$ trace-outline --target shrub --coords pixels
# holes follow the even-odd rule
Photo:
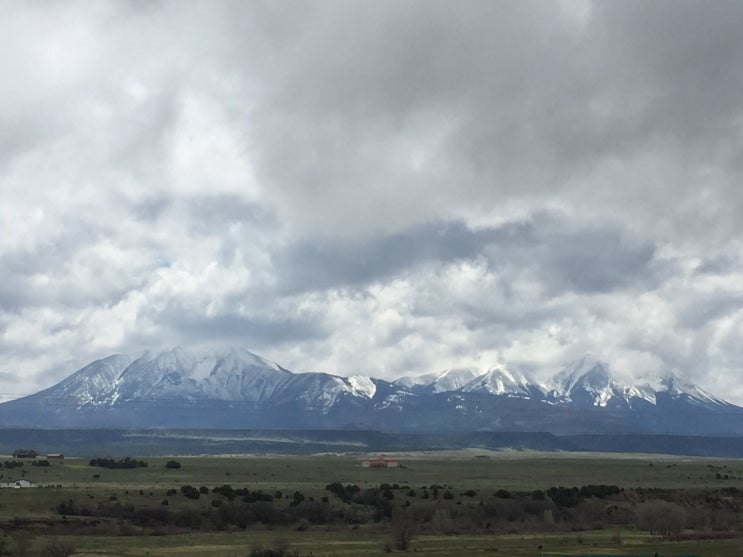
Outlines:
[[[236,494],[235,490],[230,486],[230,485],[226,484],[219,487],[213,488],[212,492],[219,494],[225,497],[230,501],[231,501],[235,498]]]
[[[60,502],[57,506],[57,513],[61,515],[75,515],[79,514],[77,507],[75,503],[72,499],[68,499],[68,500]]]
[[[186,485],[181,487],[181,491],[184,496],[190,499],[197,499],[201,496],[199,490],[194,487],[190,485]]]
[[[686,513],[684,508],[677,504],[665,501],[650,501],[639,504],[636,509],[637,522],[639,527],[649,531],[653,534],[657,534],[669,538],[674,538],[678,539],[685,525],[686,519]]]
[[[561,486],[557,487],[552,487],[547,490],[547,494],[558,507],[568,508],[576,506],[580,500],[579,491],[577,487],[568,488],[566,487]]]
[[[579,496],[585,498],[595,497],[601,499],[607,498],[611,495],[618,494],[620,491],[619,487],[612,485],[602,485],[592,485],[582,486],[579,490]]]
[[[95,458],[90,460],[89,466],[102,467],[110,469],[131,469],[148,466],[146,461],[133,459],[129,457],[126,457],[121,460],[117,460],[110,458]]]
[[[253,547],[249,554],[249,557],[298,557],[298,551],[292,551],[288,543],[283,540],[275,540],[272,547],[268,548],[264,548],[258,545]]]
[[[392,524],[391,539],[393,547],[402,551],[407,551],[410,547],[413,536],[413,530],[414,526],[410,515],[404,512],[396,512],[392,518]]]
[[[33,544],[34,539],[32,534],[27,531],[18,531],[13,534],[14,547],[11,554],[15,557],[25,557],[31,554],[31,547]]]

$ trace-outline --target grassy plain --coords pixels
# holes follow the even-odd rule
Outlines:
[[[28,536],[29,555],[41,555],[46,544],[53,538],[68,540],[76,549],[75,555],[184,556],[247,556],[252,545],[270,546],[278,537],[287,541],[302,555],[325,556],[381,555],[392,525],[388,522],[348,525],[273,528],[261,525],[221,532],[203,531],[145,535],[122,524],[107,522],[70,535],[58,526],[62,519],[72,523],[80,518],[59,516],[57,505],[68,499],[80,506],[114,502],[139,508],[160,506],[166,501],[170,512],[185,510],[209,512],[217,494],[204,494],[198,499],[185,498],[179,488],[186,485],[213,487],[225,484],[273,494],[280,490],[285,498],[296,491],[316,500],[329,496],[330,505],[342,505],[324,487],[331,482],[371,487],[384,483],[404,485],[416,490],[432,484],[447,485],[455,496],[455,504],[474,505],[477,499],[492,497],[496,490],[531,492],[557,486],[608,484],[626,488],[652,488],[702,490],[743,487],[743,460],[646,455],[621,455],[468,450],[464,451],[396,455],[402,466],[396,469],[361,469],[358,455],[174,457],[183,465],[179,470],[164,467],[169,458],[147,458],[147,468],[112,470],[88,466],[88,459],[67,458],[42,468],[26,462],[22,468],[3,469],[0,481],[28,479],[39,487],[0,490],[0,520],[8,547],[14,547],[17,536]],[[716,540],[670,542],[629,528],[535,534],[416,535],[411,550],[418,555],[654,555],[742,556],[743,542],[729,536]],[[474,500],[460,496],[467,489],[479,494]]]
[[[515,557],[538,556],[542,557],[583,556],[652,556],[656,553],[663,557],[740,557],[743,546],[738,540],[665,542],[642,533],[622,533],[622,545],[614,542],[615,532],[590,531],[571,534],[552,534],[528,536],[508,535],[497,536],[479,535],[433,536],[428,535],[416,537],[409,553],[418,556],[440,556],[465,557],[473,555]],[[255,544],[270,547],[277,538],[288,541],[291,548],[301,555],[347,557],[362,557],[368,555],[384,555],[384,533],[376,532],[371,533],[348,530],[344,532],[328,532],[318,531],[296,532],[257,531],[225,534],[192,534],[152,537],[87,537],[79,541],[77,556],[98,557],[103,555],[139,557],[152,556],[223,557],[246,557]]]

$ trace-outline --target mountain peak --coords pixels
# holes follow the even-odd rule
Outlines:
[[[471,368],[450,368],[440,373],[433,382],[429,385],[434,392],[442,392],[459,390],[479,376],[479,372]]]
[[[203,347],[185,348],[181,346],[170,348],[161,349],[156,352],[147,350],[140,359],[150,360],[162,367],[179,366],[189,368],[200,363],[214,362],[215,364],[221,362],[229,362],[247,367],[263,367],[273,369],[277,371],[281,369],[279,365],[263,358],[246,349],[232,346],[222,348],[216,347]],[[198,368],[192,371],[199,373]]]
[[[657,390],[677,399],[682,398],[688,400],[696,405],[705,405],[726,406],[729,404],[699,387],[685,381],[674,372],[669,372],[660,378],[660,388]]]
[[[83,402],[91,402],[104,393],[109,393],[121,374],[135,359],[129,355],[116,354],[94,361],[71,375],[55,386],[43,391],[44,396],[58,396],[62,398],[73,398]]]
[[[195,400],[235,400],[256,401],[268,396],[292,374],[278,365],[242,348],[186,348],[178,347],[146,351],[136,359],[124,356],[113,356],[90,364],[61,383],[47,391],[57,396],[72,397],[82,405],[113,405],[122,401],[142,399]]]
[[[655,399],[653,391],[645,385],[640,386],[628,385],[614,377],[608,364],[587,353],[585,356],[562,369],[553,379],[550,385],[553,397],[569,399],[579,405],[587,406],[612,407],[631,407],[637,399],[654,405]]]
[[[550,386],[556,391],[561,394],[569,396],[572,391],[579,385],[589,385],[595,388],[608,386],[611,381],[608,365],[588,353],[581,358],[564,367],[553,379]]]
[[[538,386],[534,384],[521,373],[501,367],[494,367],[484,374],[477,377],[462,389],[465,392],[484,392],[495,395],[502,395],[528,397],[534,393],[535,389],[541,391]]]
[[[632,428],[675,428],[685,431],[706,431],[698,416],[710,422],[711,431],[716,431],[719,416],[741,415],[740,428],[743,432],[743,411],[718,399],[672,374],[656,378],[654,383],[641,384],[617,379],[606,363],[588,354],[567,366],[552,378],[551,389],[533,381],[516,369],[498,365],[485,371],[464,367],[391,382],[362,375],[339,376],[326,373],[293,373],[243,348],[177,347],[146,352],[137,358],[116,355],[93,362],[46,391],[1,405],[0,423],[17,425],[30,422],[37,425],[62,424],[173,426],[226,424],[230,427],[355,427],[492,429],[496,428],[599,429],[623,424]],[[669,426],[666,417],[670,415],[690,418]],[[646,425],[647,420],[657,419],[656,425]],[[24,409],[19,418],[12,409]]]
[[[472,368],[449,368],[440,372],[434,373],[430,373],[414,376],[406,376],[396,380],[396,383],[405,387],[416,387],[429,389],[433,392],[443,392],[452,391],[460,389],[469,383],[482,373]]]

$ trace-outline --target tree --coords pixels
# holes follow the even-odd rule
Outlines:
[[[43,555],[50,557],[67,557],[73,555],[75,552],[75,547],[71,544],[69,542],[57,540],[51,540],[43,549]]]
[[[652,534],[660,535],[669,538],[674,538],[678,540],[685,525],[687,516],[684,508],[677,504],[664,501],[656,500],[642,503],[637,507],[636,512],[637,523],[640,528],[647,530]]]
[[[407,551],[410,547],[414,533],[414,523],[409,513],[402,510],[395,510],[392,515],[392,520],[391,540],[394,548],[403,551]]]
[[[199,490],[194,487],[190,485],[186,485],[181,487],[181,491],[185,497],[192,499],[197,499],[201,496]]]
[[[273,547],[268,548],[264,548],[258,545],[253,547],[249,554],[249,557],[298,557],[298,551],[291,551],[289,544],[284,540],[278,539],[273,541]]]

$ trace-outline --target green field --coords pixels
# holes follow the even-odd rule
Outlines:
[[[421,523],[414,527],[409,552],[426,555],[655,555],[741,556],[743,544],[739,539],[738,505],[743,498],[743,461],[646,455],[606,455],[566,453],[493,452],[470,450],[457,452],[400,454],[398,469],[362,469],[358,455],[176,457],[183,467],[174,470],[164,467],[169,458],[147,458],[148,467],[114,470],[89,466],[87,459],[68,458],[43,468],[26,462],[22,468],[3,469],[1,481],[27,479],[38,486],[30,489],[0,489],[0,521],[5,534],[0,541],[13,554],[46,555],[53,539],[72,545],[76,555],[129,555],[248,556],[255,545],[272,547],[280,538],[301,555],[344,556],[383,554],[395,530],[395,516],[414,516]],[[345,512],[356,519],[276,523],[252,522],[243,529],[230,523],[217,529],[209,522],[198,517],[221,512],[215,505],[228,502],[212,488],[224,485],[272,494],[271,509],[291,509],[293,493],[301,493],[304,500],[296,509],[326,507],[325,513]],[[617,524],[602,518],[612,505],[625,510],[641,502],[650,488],[658,488],[678,506],[700,515],[722,504],[726,512],[715,519],[687,519],[694,529],[685,529],[678,541],[651,534],[630,523]],[[522,498],[528,507],[531,492],[557,486],[579,486],[610,484],[627,490],[614,501],[589,499],[570,509],[550,509],[549,519],[505,516]],[[386,508],[397,515],[372,518],[372,507],[344,503],[325,488],[331,482],[357,485],[361,491],[378,489],[381,484],[397,485]],[[172,527],[141,526],[125,517],[106,514],[105,509],[159,509],[197,521],[196,527],[185,522]],[[205,488],[197,499],[186,498],[179,488],[188,485]],[[450,500],[428,498],[431,485],[438,484]],[[455,520],[457,516],[482,516],[490,508],[492,521]],[[66,501],[76,510],[68,515],[60,512],[59,504]],[[512,500],[496,496],[497,491],[515,493]],[[716,503],[705,506],[713,493]]]
[[[739,557],[743,551],[743,544],[736,540],[693,542],[663,542],[641,533],[622,533],[622,544],[617,544],[613,539],[617,534],[613,532],[590,531],[567,535],[504,536],[471,535],[445,536],[420,536],[415,538],[411,550],[406,553],[424,556],[448,556],[465,557],[470,555],[533,556],[651,556],[655,553],[665,557],[674,556]],[[259,544],[269,548],[277,538],[288,541],[292,549],[298,550],[299,555],[359,557],[367,555],[385,555],[383,544],[384,532],[367,533],[355,531],[333,532],[314,531],[302,532],[278,532],[257,531],[231,534],[200,534],[153,537],[88,537],[80,540],[76,555],[85,556],[117,555],[138,556],[163,556],[174,555],[194,557],[216,556],[221,557],[247,556],[252,546]]]

